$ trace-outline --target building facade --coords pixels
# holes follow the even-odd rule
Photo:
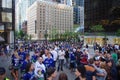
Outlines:
[[[27,31],[29,35],[32,35],[32,39],[37,40],[44,40],[45,38],[44,34],[45,35],[47,32],[48,36],[49,39],[53,37],[49,34],[51,34],[55,31],[52,30],[56,30],[58,34],[64,33],[66,31],[72,31],[73,27],[73,7],[62,4],[52,3],[54,2],[40,1],[36,1],[35,3],[30,6],[27,12],[28,13],[27,16],[28,21],[27,26],[28,24],[27,28],[28,27]]]
[[[73,1],[73,5],[78,6],[84,7],[84,0],[71,0]]]
[[[120,25],[120,0],[102,0],[104,1],[98,0],[85,0],[85,32],[89,32],[91,31],[92,33],[91,28],[93,26],[99,24],[103,25],[104,28],[106,32],[114,32],[118,30]]]
[[[14,36],[15,22],[15,0],[0,0],[0,37],[1,35],[4,39],[4,42],[7,43],[14,43],[14,38],[13,34]]]
[[[74,24],[79,24],[80,26],[84,26],[84,7],[78,6],[74,6]]]
[[[83,30],[84,24],[84,0],[72,0],[72,4],[74,8],[74,15],[73,13],[74,20],[74,24],[76,25],[80,25],[78,26],[82,27]],[[80,27],[79,29],[81,29]]]
[[[16,4],[16,29],[18,32],[21,28],[22,29],[26,32],[27,31],[23,29],[26,29],[26,26],[24,26],[27,20],[27,10],[29,6],[29,0],[19,0]]]
[[[58,0],[59,3],[64,4],[71,6],[72,6],[72,0]]]

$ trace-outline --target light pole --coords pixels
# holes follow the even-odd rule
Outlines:
[[[45,34],[44,35],[46,43],[47,45],[47,36],[48,38],[47,30],[45,30]]]
[[[12,0],[12,29],[14,32],[14,50],[15,48],[15,42],[16,38],[15,37],[15,0]]]

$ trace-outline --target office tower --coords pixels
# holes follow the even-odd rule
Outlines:
[[[91,31],[91,27],[94,25],[100,24],[103,25],[104,28],[106,32],[114,32],[118,30],[120,25],[119,21],[120,23],[120,0],[102,0],[104,1],[98,0],[85,0],[85,32],[87,32]]]
[[[28,12],[28,34],[32,35],[33,37],[33,39],[38,40],[44,40],[44,35],[47,31],[48,34],[51,34],[54,29],[56,30],[58,34],[61,34],[65,32],[66,31],[71,31],[73,28],[73,7],[62,4],[52,3],[45,1],[47,2],[43,1],[37,1],[32,5],[30,6],[27,12]],[[52,36],[48,36],[49,40],[51,37]]]

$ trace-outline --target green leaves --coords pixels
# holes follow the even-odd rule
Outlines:
[[[26,34],[24,31],[20,30],[21,31],[15,31],[15,35],[16,39],[21,39],[28,40],[30,36],[31,35]]]
[[[119,28],[116,34],[118,36],[120,36],[120,30]]]
[[[104,31],[104,27],[103,29],[102,25],[95,25],[91,27],[91,30],[95,32],[99,32]]]

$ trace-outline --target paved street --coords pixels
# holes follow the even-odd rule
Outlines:
[[[0,67],[5,67],[5,68],[7,71],[7,76],[12,80],[13,80],[11,75],[10,74],[10,70],[8,68],[10,64],[11,58],[9,57],[4,56],[0,56]],[[74,80],[75,79],[75,75],[74,72],[72,72],[67,68],[64,67],[64,71],[62,72],[65,72],[68,76],[69,80]],[[94,54],[93,48],[92,50],[91,48],[89,49],[90,53],[91,58]],[[60,72],[61,74],[61,71],[60,71],[56,74],[59,75]],[[57,80],[58,77],[59,76],[57,76],[55,80]],[[32,54],[33,54],[33,52],[29,53]]]

